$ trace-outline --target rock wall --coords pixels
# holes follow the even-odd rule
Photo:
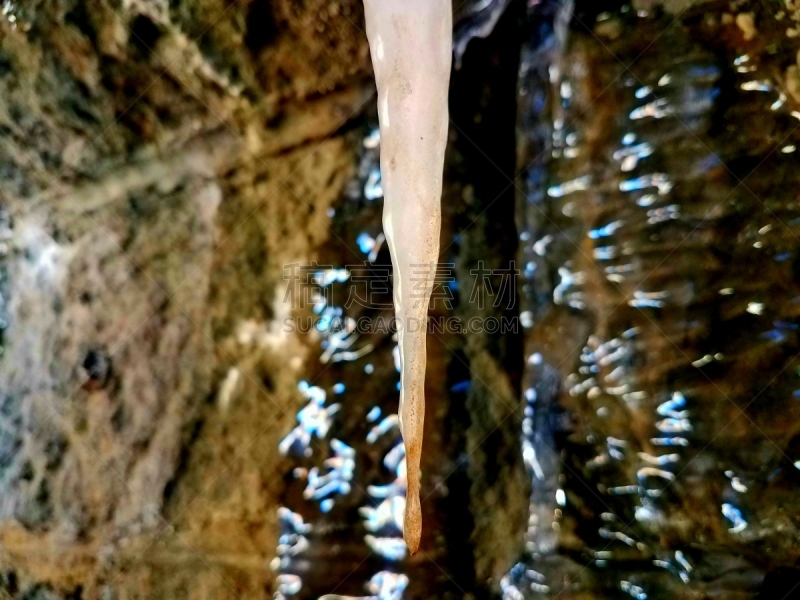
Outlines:
[[[0,191],[2,202],[2,358],[0,362],[0,590],[13,597],[172,598],[265,597],[272,583],[268,563],[277,541],[276,511],[281,483],[277,445],[300,405],[295,382],[308,354],[302,343],[275,330],[283,263],[308,261],[329,235],[326,210],[339,195],[354,165],[344,129],[369,98],[367,46],[358,2],[115,2],[80,0],[3,4],[0,28]]]

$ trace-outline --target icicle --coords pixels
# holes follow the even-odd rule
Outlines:
[[[412,554],[418,550],[421,534],[421,512],[419,496],[419,476],[424,414],[424,384],[426,361],[426,319],[439,247],[442,175],[448,120],[447,98],[451,63],[452,33],[451,0],[365,0],[366,24],[377,87],[381,140],[381,168],[384,197],[383,225],[394,268],[394,298],[401,358],[400,425],[407,452],[408,486],[403,535]]]

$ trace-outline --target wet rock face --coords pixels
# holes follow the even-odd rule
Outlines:
[[[542,584],[569,597],[604,597],[621,592],[634,597],[689,598],[701,594],[754,598],[765,574],[764,586],[777,586],[797,559],[797,521],[791,509],[797,486],[797,296],[797,109],[785,71],[796,62],[797,43],[784,33],[795,23],[755,4],[736,8],[709,3],[671,14],[650,3],[637,14],[623,6],[578,10],[571,23],[552,92],[547,135],[523,114],[532,159],[543,153],[528,169],[527,219],[532,238],[525,250],[534,264],[529,279],[531,293],[550,292],[535,303],[529,348],[532,363],[558,369],[563,387],[558,400],[570,419],[568,434],[558,445],[557,494],[541,501],[552,517],[530,530],[531,552],[526,561],[541,579],[517,571],[510,580],[518,589]],[[535,61],[529,62],[528,82],[536,82]],[[526,110],[534,111],[535,91],[530,88]],[[558,531],[555,548],[547,530]]]

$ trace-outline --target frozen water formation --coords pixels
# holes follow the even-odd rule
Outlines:
[[[421,512],[419,496],[420,464],[424,415],[424,385],[426,362],[426,319],[439,247],[443,163],[448,121],[447,97],[451,64],[452,34],[452,0],[365,0],[366,25],[377,88],[381,141],[381,167],[384,196],[383,225],[393,264],[394,276],[393,299],[397,318],[401,368],[400,428],[406,446],[408,487],[404,523],[404,538],[411,554],[418,550],[421,533]]]

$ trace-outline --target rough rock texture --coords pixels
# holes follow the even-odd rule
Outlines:
[[[300,404],[295,381],[307,355],[302,343],[274,328],[283,263],[308,261],[329,234],[327,208],[339,196],[352,168],[351,146],[340,131],[367,101],[367,49],[358,2],[118,2],[81,1],[4,2],[0,24],[0,192],[2,215],[3,354],[0,371],[0,590],[13,597],[45,598],[50,592],[85,598],[188,598],[263,597],[272,584],[268,563],[276,545],[275,515],[282,481],[277,446]],[[234,367],[239,376],[219,395],[220,384]]]

